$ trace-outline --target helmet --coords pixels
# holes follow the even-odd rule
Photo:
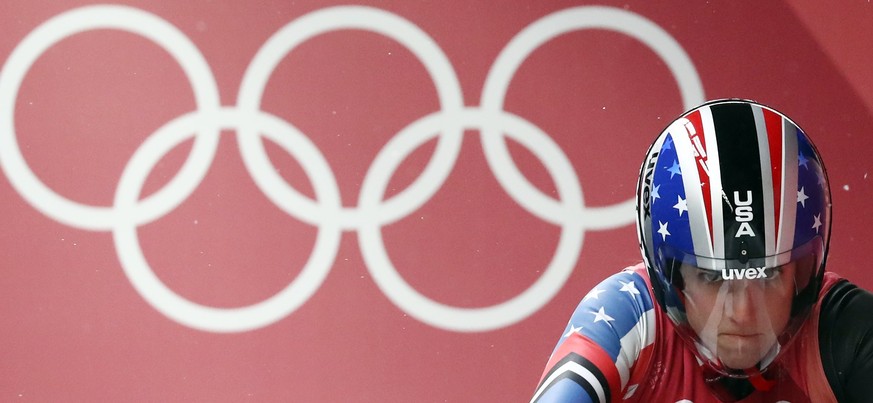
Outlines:
[[[829,238],[831,209],[829,185],[821,157],[807,136],[791,119],[775,110],[750,100],[728,99],[708,102],[681,115],[658,136],[644,158],[637,189],[637,218],[639,242],[655,298],[683,340],[700,361],[721,376],[746,378],[764,373],[786,349],[809,314],[820,290]]]

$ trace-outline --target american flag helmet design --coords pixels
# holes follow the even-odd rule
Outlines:
[[[754,278],[789,262],[809,262],[797,265],[790,321],[778,338],[776,350],[768,359],[756,364],[763,371],[776,357],[804,321],[819,291],[829,239],[831,207],[828,180],[818,152],[805,133],[788,117],[769,107],[747,100],[728,99],[709,102],[687,112],[671,123],[657,138],[647,153],[641,169],[637,192],[637,212],[638,234],[642,255],[650,275],[656,300],[700,359],[721,372],[736,376],[737,372],[725,367],[712,352],[701,351],[702,340],[688,324],[683,277],[677,268],[682,263],[710,270],[720,276],[719,281]]]

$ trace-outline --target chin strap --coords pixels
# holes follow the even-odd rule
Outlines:
[[[767,392],[777,385],[780,372],[778,368],[770,368],[766,371],[766,375],[755,368],[745,370],[749,378],[734,378],[720,374],[711,368],[707,367],[704,370],[704,379],[707,386],[718,399],[723,402],[735,402],[744,399],[756,391]]]
[[[746,373],[750,375],[748,379],[750,383],[754,386],[754,388],[760,391],[769,391],[777,384],[776,380],[767,379],[761,372],[754,368],[750,369],[746,369]]]

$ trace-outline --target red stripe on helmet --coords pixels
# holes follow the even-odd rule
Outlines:
[[[686,117],[693,126],[695,135],[689,130],[688,134],[693,137],[690,139],[695,150],[695,160],[701,185],[702,198],[705,209],[705,213],[706,225],[709,231],[709,239],[714,241],[714,223],[712,220],[712,203],[710,195],[710,184],[709,167],[707,166],[708,154],[700,110],[696,110]]]
[[[783,120],[781,116],[774,112],[766,108],[762,108],[768,137],[772,177],[775,229],[775,234],[778,236],[780,225],[781,210],[783,201],[782,198],[782,185],[783,145],[783,133],[782,126]],[[778,239],[775,243],[778,247]]]

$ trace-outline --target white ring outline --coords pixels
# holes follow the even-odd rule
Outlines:
[[[141,34],[169,51],[184,69],[193,85],[199,110],[172,120],[147,139],[125,168],[112,209],[83,206],[58,196],[42,184],[25,164],[16,142],[11,118],[8,132],[0,132],[0,163],[7,172],[24,171],[25,180],[9,176],[16,189],[37,209],[64,224],[92,230],[112,229],[123,268],[139,293],[160,312],[186,326],[216,332],[243,331],[265,326],[293,312],[319,288],[335,259],[324,255],[337,248],[342,229],[359,229],[362,253],[375,282],[396,306],[426,323],[451,331],[488,331],[515,323],[537,311],[560,290],[572,270],[581,248],[585,229],[607,229],[632,221],[628,201],[608,207],[584,208],[580,183],[565,155],[544,132],[528,121],[501,110],[504,94],[518,66],[536,47],[562,33],[592,27],[616,30],[640,40],[661,57],[677,79],[685,105],[704,95],[695,69],[678,43],[657,25],[633,13],[607,7],[579,7],[558,11],[535,22],[516,36],[499,55],[485,81],[481,108],[464,108],[460,86],[450,63],[434,41],[408,20],[380,9],[352,6],[335,7],[312,12],[286,25],[261,48],[246,71],[240,90],[238,109],[218,107],[217,86],[202,55],[183,34],[158,17],[133,8],[118,6],[90,6],[64,13],[41,25],[16,47],[0,74],[0,102],[10,100],[9,116],[13,116],[17,91],[28,69],[39,55],[63,37],[95,26],[121,29]],[[248,171],[268,198],[289,215],[320,227],[315,250],[298,278],[273,297],[248,307],[225,309],[208,307],[187,301],[162,284],[148,267],[136,238],[136,227],[164,215],[194,191],[210,165],[218,143],[218,126],[238,129],[240,149]],[[391,139],[375,159],[362,188],[357,210],[342,208],[334,175],[318,150],[291,124],[258,110],[262,92],[276,64],[298,44],[315,35],[340,28],[357,28],[377,32],[397,40],[423,61],[437,88],[442,110],[417,120]],[[554,259],[536,282],[523,293],[503,303],[483,308],[456,308],[430,300],[408,285],[391,264],[380,235],[380,226],[404,217],[398,212],[421,205],[441,187],[459,152],[464,128],[480,128],[485,158],[501,185],[518,204],[544,220],[562,227],[562,234]],[[413,150],[434,135],[441,135],[437,148],[421,176],[390,200],[382,201],[389,167],[396,167],[397,149]],[[330,204],[315,206],[276,174],[268,160],[256,129],[267,128],[265,135],[298,158],[315,186],[318,200]],[[198,129],[207,133],[196,135],[195,146],[178,175],[156,194],[139,202],[138,195],[149,170],[161,155]],[[537,191],[511,162],[501,130],[536,153],[555,180],[561,204]],[[142,22],[159,26],[158,34],[150,35],[152,29],[134,28]],[[46,205],[39,204],[30,191],[52,199]],[[189,54],[176,53],[163,44],[177,44]],[[685,71],[692,81],[683,83],[679,70]],[[274,133],[279,132],[298,140],[288,142]],[[92,21],[99,16],[97,25],[84,24],[76,18]],[[296,146],[309,149],[310,153],[294,152]],[[204,96],[202,77],[209,77]],[[98,220],[79,220],[83,213]],[[635,28],[652,35],[638,37]],[[591,220],[595,213],[608,220]],[[335,185],[323,188],[324,178]],[[388,27],[402,31],[398,38]],[[194,57],[193,65],[187,64],[185,57]],[[141,177],[135,176],[139,166],[143,167]],[[61,213],[51,210],[60,205]]]
[[[49,48],[62,39],[87,30],[112,29],[127,31],[147,38],[168,52],[181,66],[192,85],[198,110],[216,110],[220,105],[217,85],[208,64],[194,44],[180,31],[161,18],[138,9],[124,6],[104,6],[83,7],[62,13],[45,22],[25,37],[13,51],[0,72],[0,126],[0,164],[15,189],[37,210],[57,221],[70,226],[93,231],[110,231],[116,218],[115,208],[84,205],[61,196],[44,184],[27,165],[16,140],[14,117],[15,105],[19,89],[27,72],[35,61]],[[176,207],[190,193],[183,190],[197,185],[194,180],[203,176],[210,166],[216,151],[218,136],[197,136],[188,158],[176,176],[161,189],[142,201],[142,210],[136,210],[137,222],[141,224],[154,220]],[[200,130],[206,133],[217,130],[209,121]]]
[[[641,42],[665,62],[679,85],[684,108],[688,109],[704,101],[703,87],[692,61],[677,41],[658,25],[638,14],[617,8],[600,6],[581,6],[558,11],[541,18],[528,26],[511,40],[499,54],[487,76],[483,87],[481,106],[485,111],[501,111],[508,87],[517,70],[533,51],[554,38],[573,31],[589,29],[603,29],[618,32]],[[501,133],[488,130],[481,137],[487,160],[498,180],[514,200],[533,213],[537,211],[554,211],[554,215],[540,218],[557,224],[567,218],[583,221],[587,229],[607,229],[617,227],[633,221],[634,198],[606,207],[587,207],[570,205],[562,199],[563,206],[556,206],[554,200],[529,183],[513,163]],[[533,200],[525,203],[525,195],[533,195]]]
[[[589,225],[591,229],[613,228],[633,221],[634,198],[611,207],[585,208],[578,179],[565,155],[556,144],[557,152],[546,158],[538,155],[558,187],[560,205],[530,184],[511,159],[499,126],[514,126],[520,132],[509,135],[532,150],[542,144],[554,144],[546,134],[525,120],[506,120],[506,116],[515,116],[502,111],[502,102],[515,71],[533,50],[560,34],[588,28],[604,28],[623,33],[641,41],[665,61],[679,83],[685,107],[704,101],[702,85],[690,60],[676,41],[660,27],[637,14],[609,7],[587,6],[562,10],[546,16],[531,24],[510,41],[500,54],[486,77],[478,125],[481,129],[482,147],[491,170],[501,185],[515,201],[528,211],[546,221],[562,227],[560,242],[555,255],[541,276],[526,290],[511,299],[488,307],[460,308],[438,302],[423,295],[405,281],[390,261],[378,227],[366,224],[359,229],[359,243],[368,268],[379,287],[394,304],[418,319],[439,328],[456,331],[487,331],[515,324],[538,310],[560,291],[572,271],[582,245],[585,222],[597,223],[596,216],[605,217],[605,224]],[[377,203],[381,196],[369,196],[362,187],[360,206],[366,206],[368,201]],[[373,185],[375,194],[383,194],[387,179]],[[468,125],[477,119],[469,116],[469,109],[458,116]],[[568,239],[578,235],[578,243],[565,249]],[[401,153],[389,153],[390,143],[379,153],[388,155]],[[535,133],[536,141],[528,139],[523,133]],[[576,252],[567,259],[568,250]],[[393,140],[405,137],[399,133]],[[554,165],[558,173],[548,168]],[[687,74],[690,81],[682,81]]]
[[[504,327],[522,320],[539,309],[557,293],[571,274],[582,245],[584,231],[579,222],[568,221],[563,223],[559,242],[556,252],[548,266],[534,283],[520,294],[504,302],[487,307],[473,308],[459,308],[435,301],[423,295],[405,281],[391,262],[383,242],[379,223],[364,223],[359,230],[359,243],[366,265],[375,281],[385,295],[397,306],[414,317],[435,327],[460,332],[486,331]],[[405,155],[428,140],[440,130],[440,123],[450,120],[463,123],[466,128],[481,128],[493,125],[512,128],[510,136],[533,151],[549,172],[563,172],[565,178],[572,169],[566,159],[554,157],[563,154],[554,142],[536,126],[517,116],[507,113],[494,114],[482,113],[480,109],[468,108],[462,113],[447,118],[438,114],[429,115],[400,132],[380,153],[373,167],[383,165],[383,169],[373,169],[369,172],[393,171],[403,159],[388,160],[398,155]],[[377,203],[387,187],[389,175],[373,180],[369,174],[361,190],[361,205]],[[578,183],[556,180],[562,193],[573,193],[566,186],[578,191]],[[393,150],[401,147],[405,150]]]
[[[293,51],[296,46],[315,36],[339,29],[356,29],[374,32],[394,40],[403,45],[422,62],[436,86],[437,93],[442,110],[451,112],[462,110],[463,100],[460,84],[450,62],[438,44],[418,27],[407,20],[383,10],[362,6],[337,6],[311,12],[287,24],[268,39],[255,56],[244,74],[238,98],[239,107],[244,110],[254,111],[259,109],[262,95],[271,74],[280,61]],[[408,200],[418,195],[417,200],[425,199],[434,193],[448,175],[460,149],[463,132],[457,125],[447,124],[434,153],[421,175],[403,191],[387,201],[381,209],[342,209],[341,213],[324,211],[310,204],[309,200],[287,185],[271,168],[262,143],[256,136],[241,136],[239,146],[244,162],[250,171],[270,173],[264,177],[253,175],[260,188],[276,203],[288,200],[288,211],[296,206],[302,211],[312,212],[307,216],[287,211],[300,219],[314,224],[317,220],[337,219],[345,224],[345,229],[354,229],[362,222],[376,219],[384,223],[399,219],[395,205],[408,205],[415,202]],[[284,199],[270,189],[288,188]]]
[[[216,122],[227,129],[244,127],[262,129],[266,136],[299,160],[305,172],[313,179],[313,171],[329,171],[327,162],[320,158],[310,158],[303,155],[321,155],[309,139],[284,120],[263,112],[249,113],[233,108],[226,108],[214,113],[189,113],[172,120],[157,131],[139,148],[125,167],[115,195],[115,207],[120,212],[113,232],[117,253],[126,274],[137,291],[157,310],[173,320],[196,329],[214,332],[238,332],[252,330],[269,325],[290,314],[310,298],[322,284],[332,265],[338,250],[342,231],[337,225],[323,223],[319,228],[313,252],[297,277],[283,289],[269,298],[246,307],[216,308],[194,303],[176,293],[166,286],[149,267],[138,240],[136,220],[122,217],[132,217],[143,185],[153,167],[168,152],[185,140],[206,121]],[[335,205],[339,204],[339,192],[335,181],[312,182],[318,199]],[[258,133],[249,129],[248,133]]]

